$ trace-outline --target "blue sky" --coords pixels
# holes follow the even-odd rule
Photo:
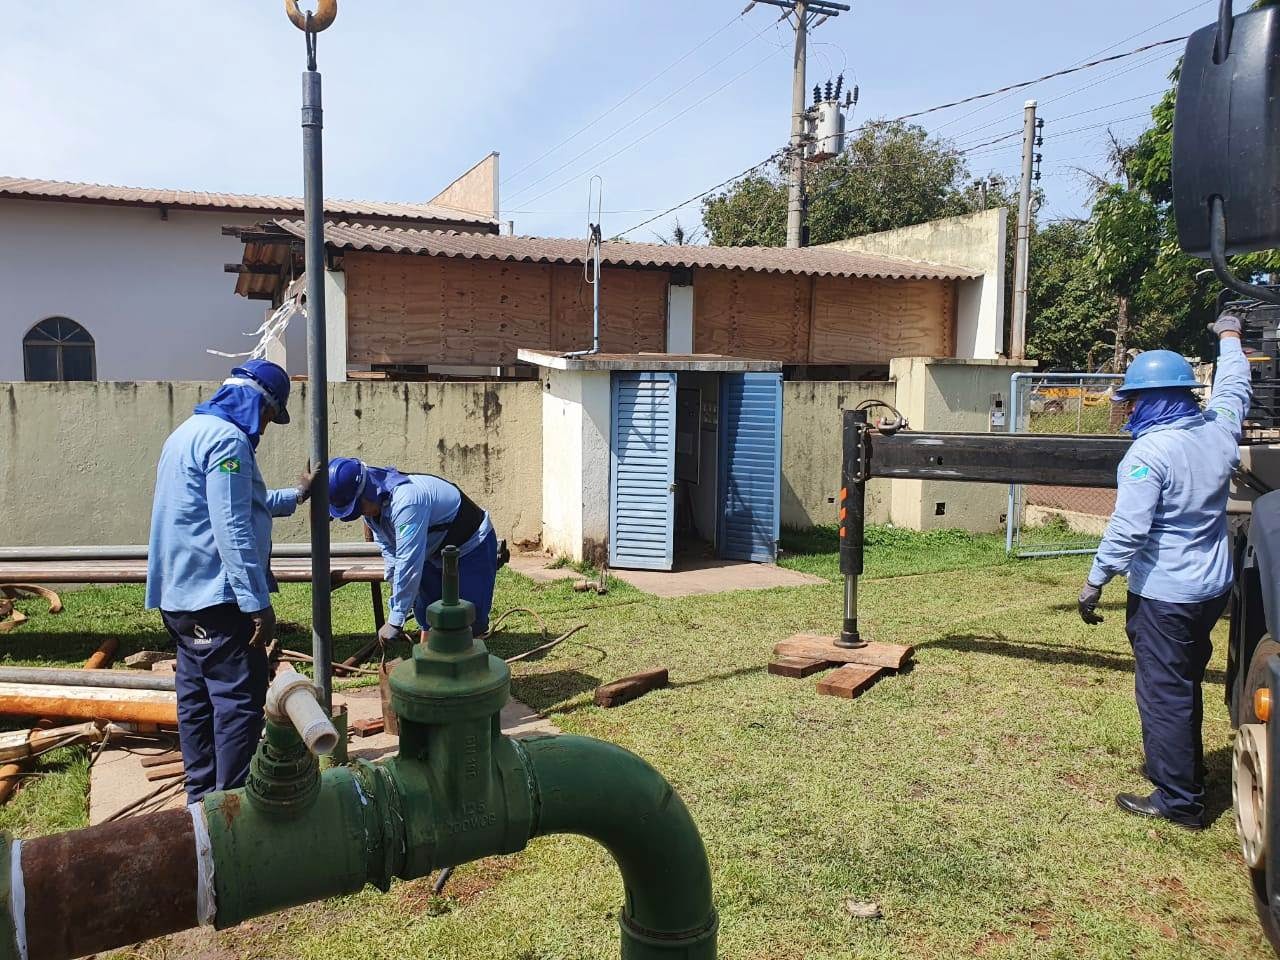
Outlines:
[[[542,2],[427,3],[422,0],[339,0],[339,19],[319,40],[320,67],[325,81],[326,192],[333,197],[425,201],[490,149],[501,152],[504,216],[515,220],[518,233],[583,236],[588,177],[604,177],[604,232],[610,236],[749,167],[785,142],[789,127],[791,30],[764,4],[739,17],[746,0],[546,0]],[[256,193],[300,193],[299,77],[304,57],[302,34],[289,24],[277,0],[234,0],[176,5],[140,0],[7,3],[0,47],[4,137],[0,137],[0,174],[121,184]],[[822,25],[812,37],[808,86],[842,70],[861,87],[856,121],[918,110],[1189,31],[1214,19],[1214,0],[1075,0],[1068,2],[852,0],[853,11]],[[1181,48],[1176,45],[994,99],[924,117],[919,122],[967,147],[1020,128],[1023,100],[1038,97],[1045,121],[1043,217],[1076,216],[1088,205],[1088,185],[1074,167],[1102,169],[1108,123],[1123,136],[1138,132]],[[1020,147],[1017,137],[970,155],[971,170],[1017,176]],[[644,241],[669,228],[668,217],[629,236]],[[697,224],[698,205],[679,211],[683,224]],[[586,131],[542,157],[591,122]]]

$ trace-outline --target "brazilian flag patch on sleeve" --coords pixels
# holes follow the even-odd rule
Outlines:
[[[219,471],[224,473],[231,474],[239,473],[241,469],[241,462],[239,458],[233,457],[228,457],[220,462],[218,466]]]

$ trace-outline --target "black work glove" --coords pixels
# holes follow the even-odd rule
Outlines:
[[[1096,613],[1097,606],[1101,599],[1102,587],[1087,582],[1080,594],[1078,601],[1078,610],[1081,618],[1084,623],[1092,626],[1103,622],[1103,617]]]
[[[1219,316],[1215,322],[1209,325],[1209,328],[1215,335],[1220,336],[1224,333],[1233,333],[1239,336],[1242,332],[1242,323],[1240,319],[1233,314],[1224,313]]]
[[[250,646],[263,651],[275,637],[276,627],[276,616],[272,605],[261,610],[248,614],[253,624],[253,632],[250,638]]]
[[[386,621],[378,632],[378,639],[384,644],[389,643],[403,639],[405,635],[403,628]]]

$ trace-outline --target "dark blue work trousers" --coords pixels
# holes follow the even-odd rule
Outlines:
[[[472,633],[479,638],[488,632],[497,572],[497,534],[491,531],[477,547],[459,558],[459,587],[460,597],[472,603],[477,611]],[[442,556],[438,554],[426,561],[418,595],[414,604],[414,616],[422,630],[428,629],[426,614],[427,607],[442,598],[443,575]]]
[[[1197,824],[1204,820],[1204,764],[1202,734],[1203,703],[1201,685],[1212,651],[1210,634],[1228,602],[1229,592],[1217,598],[1197,603],[1175,603],[1128,595],[1126,628],[1136,659],[1136,696],[1141,722],[1147,774],[1157,789],[1152,800],[1170,819]]]
[[[253,621],[234,604],[224,604],[192,612],[162,612],[162,618],[178,649],[176,681],[180,745],[187,780],[186,789],[189,802],[195,802],[211,791],[243,786],[264,725],[264,705],[268,682],[268,665],[265,651],[250,646]]]

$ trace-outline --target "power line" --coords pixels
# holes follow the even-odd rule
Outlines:
[[[786,148],[781,148],[763,160],[715,185],[631,227],[626,230],[614,235],[610,240],[619,240],[627,234],[639,229],[715,191],[720,189],[737,180],[748,175],[772,162],[775,162],[788,152]]]
[[[1082,71],[1142,53],[1150,50],[1186,40],[1186,35],[1152,43],[1126,52],[1099,59],[1044,75],[1035,79],[1008,85],[998,89],[885,120],[872,121],[881,124],[889,124],[911,119],[1022,88],[1054,78]],[[784,155],[789,151],[783,148],[767,158],[749,167],[745,170],[617,234],[612,239],[616,240],[713,192],[753,172]],[[864,129],[868,125],[864,124],[850,132],[849,137]],[[1077,130],[1054,135],[1064,136]],[[1132,117],[1108,122],[1121,122]]]
[[[1189,37],[1185,35],[1148,44],[1130,51],[1091,61],[1087,63],[1053,72],[1034,79],[1013,84],[991,91],[897,117],[892,122],[897,122],[922,116],[979,100],[1024,88],[1042,82],[1096,67],[1102,64],[1119,60],[1160,47],[1184,41]]]
[[[513,198],[522,195],[611,140],[625,130],[634,125],[727,61],[756,40],[775,24],[770,23],[713,64],[645,110],[571,158],[538,178],[515,191]],[[776,53],[777,49],[770,51],[770,56]]]
[[[1092,60],[1123,44],[1182,17],[1196,9],[1216,2],[1216,0],[1200,0],[1180,12],[1113,43],[1089,55],[1081,61],[1077,61],[1075,65],[1081,64],[1088,60]],[[995,104],[991,104],[974,110],[945,122],[939,126],[938,130],[953,123],[974,115]],[[1052,99],[1061,99],[1094,85],[1090,84]],[[981,129],[1000,121],[994,121],[976,129]],[[1009,98],[1005,95],[1002,100]]]
[[[502,180],[504,186],[512,180],[585,132],[593,126],[613,113],[655,82],[678,66],[740,20],[744,16],[740,13],[711,34],[661,71],[651,77],[609,108],[569,136],[563,139],[535,158]]]
[[[1052,118],[1055,123],[1107,109],[1117,106],[1149,98],[1155,96],[1162,96],[1166,91],[1160,90],[1104,105],[1090,108],[1074,113]]]
[[[1115,78],[1142,68],[1161,59],[1164,55],[1162,51],[1123,68],[1110,72],[1088,83],[1081,85],[1063,93],[1040,101],[1038,105],[1041,108],[1076,95],[1084,91],[1111,81]],[[1016,119],[1019,114],[1008,114],[982,124],[954,136],[960,138],[990,128],[1008,120]],[[935,132],[948,124],[944,123],[935,128]],[[968,116],[981,111],[972,111]],[[1008,99],[1007,95],[1000,99]]]

